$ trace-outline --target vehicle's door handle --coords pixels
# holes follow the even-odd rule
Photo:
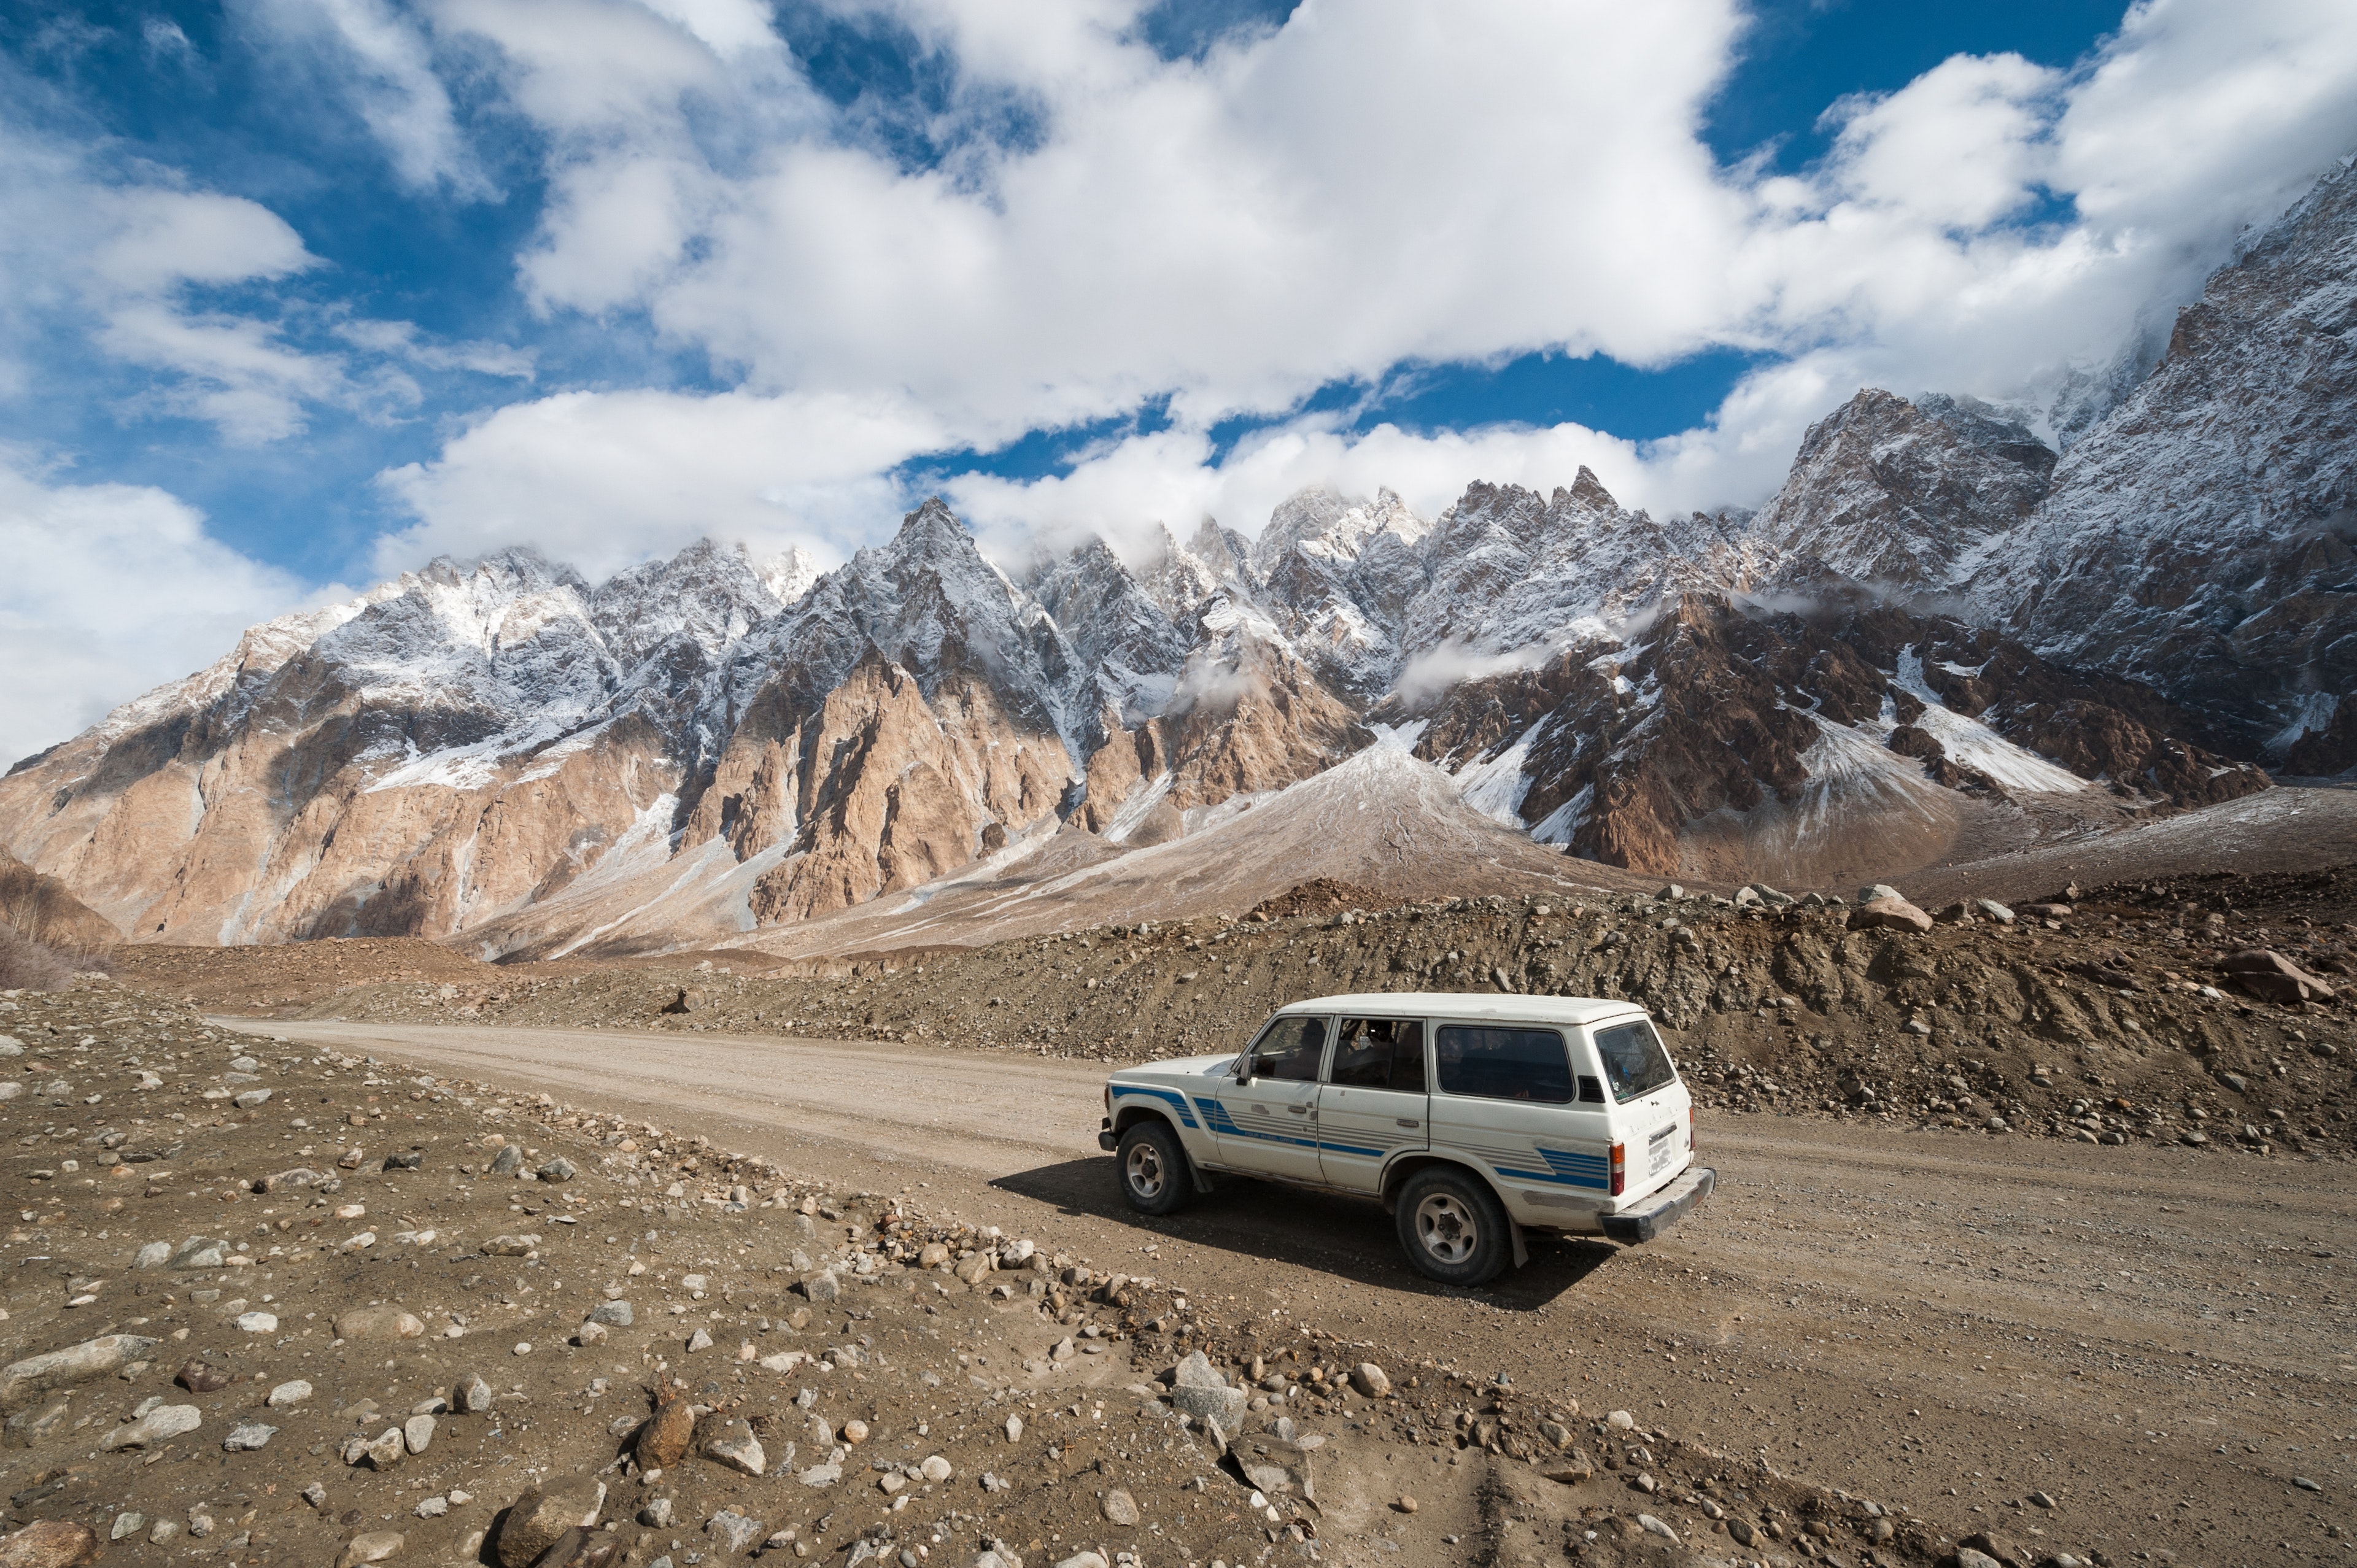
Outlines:
[[[1413,1119],[1395,1119],[1398,1126],[1405,1128],[1414,1129],[1420,1126],[1420,1121]]]
[[[1286,1108],[1290,1113],[1298,1114],[1308,1114],[1310,1108],[1306,1105],[1289,1105]]]

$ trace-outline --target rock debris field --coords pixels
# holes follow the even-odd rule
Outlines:
[[[1,1563],[493,1563],[511,1568],[805,1560],[851,1565],[1493,1562],[1505,1543],[1587,1562],[1926,1563],[1968,1552],[1912,1515],[1668,1435],[1652,1417],[1518,1394],[1511,1380],[1189,1296],[1186,1281],[1113,1273],[1056,1244],[925,1212],[915,1194],[836,1191],[687,1133],[221,1029],[155,996],[98,983],[66,993],[0,996],[0,1170],[14,1214],[6,1236]]]
[[[287,1017],[636,1028],[927,1041],[1116,1062],[1235,1048],[1275,1005],[1305,996],[1360,991],[1508,991],[1634,997],[1661,1020],[1700,1103],[1731,1110],[1824,1115],[1941,1131],[2241,1150],[2271,1157],[2347,1156],[2357,1144],[2349,1090],[2357,1053],[2349,1001],[2333,989],[2357,969],[2357,870],[2301,875],[2189,876],[2057,894],[2016,908],[1982,900],[1887,918],[1863,901],[1685,891],[1558,903],[1497,898],[1310,912],[1291,896],[1248,918],[1084,930],[973,950],[866,958],[802,976],[760,968],[761,956],[721,954],[676,966],[475,965],[422,943],[316,943],[298,950],[128,950],[129,977],[222,1004],[274,993]],[[390,966],[425,961],[453,979],[382,979]],[[260,980],[272,965],[337,971],[332,987],[315,973]]]

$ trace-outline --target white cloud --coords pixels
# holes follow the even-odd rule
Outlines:
[[[415,189],[443,184],[468,198],[496,194],[458,131],[449,94],[434,69],[430,41],[421,27],[382,0],[246,0],[242,8],[261,32],[285,48],[305,51],[316,59],[323,77],[342,86],[355,111],[380,142],[402,183]]]
[[[0,450],[0,556],[11,568],[0,577],[0,664],[9,674],[0,684],[0,760],[10,761],[79,734],[125,697],[183,675],[217,659],[248,625],[280,612],[305,596],[302,584],[210,538],[200,514],[161,489],[116,484],[59,484],[29,469],[20,454]]]
[[[644,390],[619,393],[565,393],[503,408],[451,441],[432,464],[409,465],[382,476],[385,486],[421,520],[415,527],[379,542],[378,564],[391,573],[438,553],[478,554],[488,543],[530,542],[596,577],[705,535],[742,541],[764,555],[798,544],[826,560],[838,559],[898,509],[899,492],[881,474],[909,453],[939,446],[942,431],[920,410],[892,397],[690,395]]]
[[[2058,71],[2008,55],[1950,59],[1896,92],[1828,105],[1835,151],[1798,178],[1717,166],[1698,135],[1747,22],[1736,0],[1677,0],[1644,6],[1308,0],[1286,24],[1189,61],[1164,62],[1135,40],[1142,0],[1047,7],[932,0],[834,0],[840,15],[886,18],[954,66],[948,99],[926,131],[951,149],[939,167],[909,169],[815,100],[757,16],[720,4],[487,0],[436,12],[436,28],[493,42],[514,103],[550,134],[552,197],[523,274],[544,311],[645,311],[663,332],[742,371],[742,409],[780,398],[768,423],[791,427],[813,399],[896,410],[866,476],[830,470],[823,493],[882,528],[903,499],[880,476],[906,457],[1119,414],[1165,394],[1178,429],[1096,453],[1074,473],[1028,484],[964,478],[954,495],[991,529],[1103,527],[1123,536],[1207,511],[1250,530],[1293,484],[1392,485],[1429,511],[1477,478],[1553,485],[1586,460],[1624,498],[1662,509],[1757,501],[1780,478],[1803,429],[1864,383],[2033,400],[2112,351],[2146,309],[2183,298],[2242,225],[2271,217],[2357,135],[2357,12],[2326,0],[2150,0],[2079,70]],[[1204,430],[1236,411],[1279,413],[1331,380],[1377,377],[1403,360],[1487,360],[1543,348],[1656,365],[1717,345],[1778,354],[1697,430],[1642,447],[1578,426],[1340,436],[1318,419],[1293,420],[1213,463]],[[422,512],[421,538],[494,543],[530,515],[533,487],[494,479],[500,462],[561,471],[561,430],[511,449],[494,419],[394,488]],[[677,535],[677,513],[645,504],[666,461],[694,470],[669,481],[723,516],[749,488],[740,457],[665,426],[638,442],[600,549],[623,550],[630,516],[650,547]],[[992,139],[1010,105],[1039,134]]]

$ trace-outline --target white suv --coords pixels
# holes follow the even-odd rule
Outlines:
[[[1373,993],[1321,997],[1287,1005],[1269,1019],[1245,1054],[1165,1060],[1117,1071],[1108,1079],[1100,1146],[1116,1153],[1125,1197],[1140,1212],[1168,1214],[1211,1186],[1209,1173],[1226,1172],[1379,1197],[1392,1210],[1404,1249],[1420,1272],[1448,1283],[1476,1284],[1526,1259],[1523,1230],[1598,1233],[1629,1243],[1654,1238],[1713,1189],[1716,1173],[1694,1165],[1693,1102],[1645,1011],[1628,1002],[1598,999],[1424,993]]]

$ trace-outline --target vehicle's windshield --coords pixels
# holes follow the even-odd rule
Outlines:
[[[1675,1075],[1668,1057],[1650,1024],[1640,1020],[1594,1030],[1594,1040],[1616,1099],[1623,1102],[1655,1091],[1673,1083]]]

